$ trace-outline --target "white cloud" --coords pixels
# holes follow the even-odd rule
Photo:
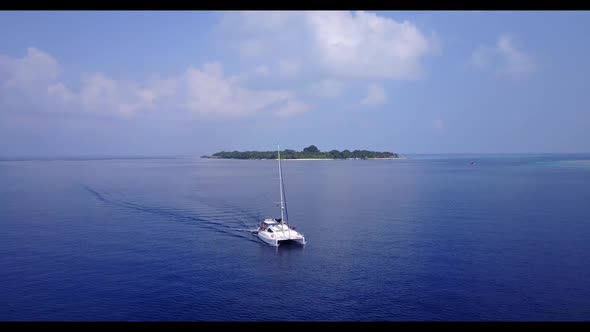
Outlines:
[[[144,91],[144,93],[149,94],[152,100],[152,101],[156,99],[166,97],[170,97],[176,94],[179,87],[179,83],[177,78],[165,78],[153,77],[148,84],[149,89]]]
[[[61,68],[57,60],[50,55],[34,48],[29,48],[25,57],[16,59],[0,54],[0,103],[8,108],[19,109],[24,105],[28,108],[50,109],[57,106],[62,110],[77,112],[112,112],[124,115],[131,115],[138,112],[174,108],[194,113],[221,116],[242,116],[265,111],[281,116],[297,114],[309,110],[309,106],[298,100],[292,91],[276,89],[256,90],[245,88],[238,76],[224,77],[222,65],[217,62],[205,63],[201,69],[190,67],[179,76],[166,78],[154,77],[146,82],[136,82],[120,80],[108,77],[102,73],[90,73],[84,75],[79,89],[72,89],[59,80]],[[263,75],[268,69],[261,65],[256,72]]]
[[[202,70],[189,68],[185,75],[187,89],[186,108],[196,113],[212,113],[224,115],[246,115],[274,108],[277,113],[284,114],[294,114],[304,110],[303,104],[295,100],[294,94],[286,90],[262,90],[258,91],[246,89],[238,84],[237,77],[224,78],[221,63],[207,63]]]
[[[1,87],[5,88],[26,89],[30,89],[49,82],[53,82],[58,77],[62,70],[56,59],[47,53],[30,46],[27,50],[26,55],[21,58],[12,58],[4,55],[0,55],[0,77]]]
[[[112,79],[101,73],[92,73],[84,75],[82,85],[79,91],[71,100],[77,101],[77,106],[80,110],[90,112],[114,112],[124,115],[131,115],[138,112],[152,110],[156,109],[157,104],[160,98],[170,94],[169,88],[169,80],[164,80],[160,81],[152,80],[151,84],[141,84],[133,82]],[[71,94],[65,93],[66,97]]]
[[[362,105],[371,106],[375,106],[384,104],[387,98],[384,88],[378,84],[372,84],[368,87],[367,96],[359,103]]]
[[[310,107],[306,104],[302,102],[298,101],[294,99],[289,99],[281,105],[280,104],[281,107],[279,108],[277,113],[279,116],[286,117],[299,114],[306,112],[310,110]]]
[[[82,105],[89,109],[97,110],[103,107],[110,103],[115,99],[118,92],[118,82],[108,78],[101,73],[88,74],[83,80],[84,82],[79,97]]]
[[[401,22],[379,15],[361,11],[355,12],[327,11],[297,12],[247,12],[227,13],[220,26],[221,31],[238,50],[243,57],[259,58],[263,57],[271,63],[278,64],[277,72],[284,71],[284,61],[297,58],[302,64],[289,73],[320,75],[338,79],[413,79],[418,77],[422,71],[421,61],[427,55],[435,51],[437,47],[437,41],[424,35],[416,26],[407,21]]]
[[[345,88],[345,84],[343,82],[334,80],[320,80],[322,81],[315,82],[309,85],[308,92],[319,97],[326,98],[336,98],[342,94]]]
[[[311,107],[299,99],[296,91],[313,94],[323,98],[335,98],[342,95],[347,84],[355,80],[364,80],[369,82],[418,78],[422,71],[422,62],[427,55],[436,53],[438,44],[435,32],[426,35],[414,24],[367,12],[329,11],[249,11],[227,13],[218,27],[241,57],[240,64],[252,66],[238,75],[225,75],[221,64],[214,62],[179,70],[178,74],[163,78],[156,76],[146,81],[128,81],[102,73],[85,73],[79,85],[66,84],[62,76],[62,67],[52,55],[33,47],[28,48],[22,57],[0,56],[0,104],[3,109],[57,109],[73,112],[96,112],[129,115],[141,112],[175,109],[202,115],[242,116],[265,112],[283,116],[307,112]],[[377,105],[386,102],[385,90],[379,85],[372,85],[362,105]],[[506,53],[519,57],[509,42],[501,48]]]
[[[48,86],[47,89],[47,93],[50,97],[54,97],[66,104],[70,104],[71,102],[75,101],[77,96],[61,82],[57,83],[55,83]]]
[[[49,54],[30,46],[22,57],[12,57],[0,54],[0,110],[34,110],[39,104],[46,108],[50,106],[43,104],[50,94],[61,94],[67,99],[65,87],[55,86],[51,91],[48,87],[58,83],[56,80],[62,70],[56,59]]]
[[[400,22],[370,13],[358,12],[354,15],[346,12],[313,12],[308,14],[307,21],[313,31],[313,50],[323,68],[333,75],[357,78],[380,79],[398,79],[413,78],[420,73],[419,59],[429,51],[429,43],[425,36],[420,33],[416,27],[408,22]]]
[[[476,67],[481,69],[490,70],[502,75],[509,75],[513,76],[527,74],[531,73],[536,69],[536,65],[532,57],[516,45],[512,36],[508,35],[501,35],[494,46],[480,46],[474,50],[471,59],[471,63]]]

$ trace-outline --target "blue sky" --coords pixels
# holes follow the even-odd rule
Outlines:
[[[199,11],[100,12],[0,12],[0,156],[151,155],[201,155],[223,150],[271,150],[277,145],[298,150],[313,143],[321,149],[365,149],[405,153],[590,152],[590,43],[585,33],[590,30],[590,12],[513,11],[289,12],[213,12]]]

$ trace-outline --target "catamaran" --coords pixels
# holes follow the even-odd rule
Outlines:
[[[295,230],[295,227],[290,227],[288,224],[288,214],[282,172],[280,152],[280,147],[278,147],[278,155],[279,177],[281,217],[276,219],[270,218],[266,218],[260,225],[257,234],[260,239],[271,246],[279,246],[279,242],[291,241],[303,245],[306,243],[304,235]]]

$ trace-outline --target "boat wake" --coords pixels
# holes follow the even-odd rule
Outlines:
[[[90,193],[103,203],[119,207],[162,216],[176,221],[190,224],[200,228],[220,233],[234,237],[241,238],[257,243],[262,243],[256,239],[251,237],[257,233],[257,224],[258,216],[254,212],[230,206],[228,203],[221,200],[209,200],[209,204],[206,202],[200,202],[203,208],[199,213],[171,207],[161,207],[133,202],[118,198],[107,192],[100,192],[88,186],[82,186],[86,191]],[[231,214],[231,210],[240,212],[240,215]]]

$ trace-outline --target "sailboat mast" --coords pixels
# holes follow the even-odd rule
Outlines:
[[[280,204],[281,210],[281,224],[284,224],[284,205],[283,188],[282,173],[280,157],[280,147],[278,144],[278,151],[277,149],[278,155],[279,174],[280,192],[280,196],[281,200]]]

